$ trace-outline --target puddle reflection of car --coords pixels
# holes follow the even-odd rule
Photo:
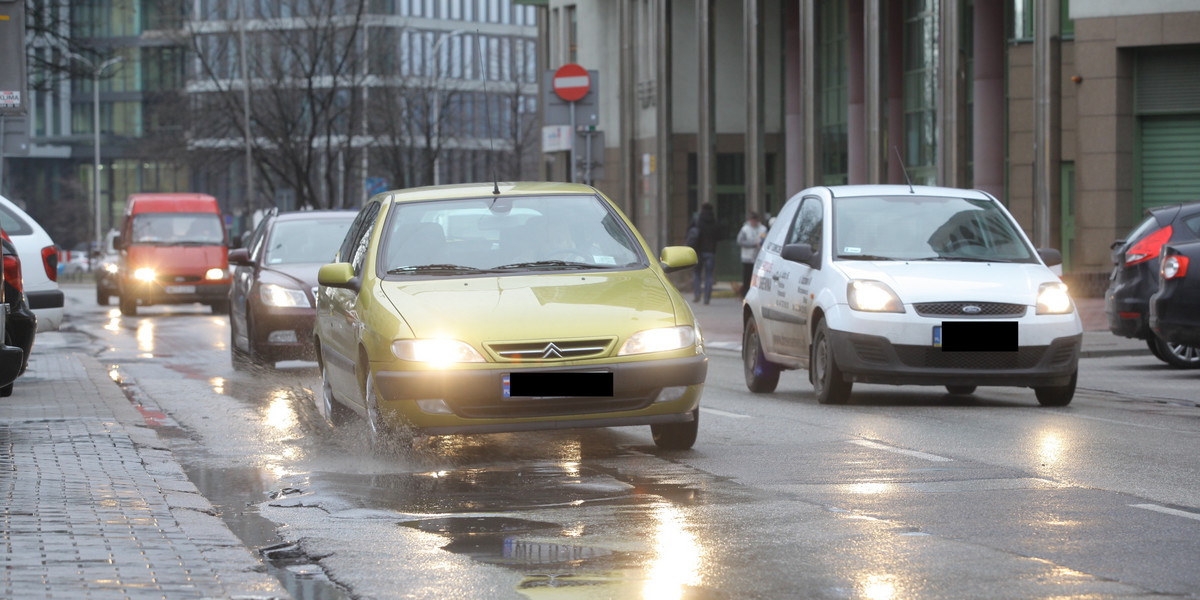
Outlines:
[[[115,240],[119,236],[119,232],[112,230],[105,237],[102,248],[98,250],[93,258],[93,276],[96,287],[96,300],[98,305],[107,306],[111,297],[120,295],[119,285],[120,255],[113,245]]]
[[[1074,396],[1082,326],[1065,286],[1046,265],[1061,263],[1061,254],[1052,250],[1035,250],[1009,213],[991,196],[980,191],[908,186],[838,186],[806,189],[787,201],[765,239],[744,305],[743,361],[746,384],[755,393],[773,392],[783,369],[807,368],[818,402],[836,404],[848,401],[854,382],[944,386],[952,394],[971,394],[980,385],[1033,387],[1039,404],[1065,406]]]
[[[406,428],[433,435],[636,425],[649,425],[656,445],[669,449],[690,449],[697,436],[700,397],[708,367],[699,330],[690,308],[665,275],[696,264],[692,248],[667,246],[657,258],[629,221],[608,198],[591,187],[571,184],[519,183],[419,188],[377,195],[363,208],[341,246],[335,263],[320,268],[316,339],[323,391],[319,408],[333,423],[342,420],[344,407],[365,416],[375,442]]]
[[[4,311],[0,327],[0,397],[7,397],[12,394],[15,380],[26,370],[37,327],[37,318],[29,307],[23,291],[21,260],[14,245],[6,232],[1,232],[3,249],[3,282],[0,294],[0,310]]]
[[[356,214],[352,211],[305,211],[265,216],[249,237],[246,247],[228,251],[228,260],[233,269],[230,297],[230,348],[232,365],[238,369],[254,366],[272,366],[280,360],[313,360],[312,332],[314,324],[317,271],[322,264],[330,263]]]

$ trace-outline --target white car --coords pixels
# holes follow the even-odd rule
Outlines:
[[[0,226],[10,237],[16,248],[22,264],[23,288],[29,305],[37,317],[37,331],[58,330],[63,318],[64,296],[58,285],[58,249],[51,238],[42,227],[19,207],[4,197],[0,195]]]
[[[951,394],[972,394],[978,386],[1032,386],[1041,405],[1065,406],[1073,399],[1082,334],[1081,322],[1065,286],[1046,264],[1061,264],[1060,252],[1035,249],[1008,211],[994,197],[980,191],[933,187],[869,185],[809,188],[792,197],[780,211],[760,250],[743,310],[743,361],[747,386],[756,393],[774,392],[781,369],[806,368],[819,403],[845,403],[854,382],[945,386]]]

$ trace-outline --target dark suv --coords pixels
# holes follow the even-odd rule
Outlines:
[[[2,336],[0,340],[0,397],[9,397],[13,391],[14,380],[24,372],[27,366],[37,327],[37,318],[30,309],[23,291],[21,263],[15,247],[5,232],[0,231],[0,235],[3,248],[3,282],[0,286],[0,309],[3,313],[4,324],[0,329]]]
[[[1112,243],[1114,267],[1105,299],[1105,306],[1110,330],[1117,335],[1146,340],[1149,348],[1156,357],[1173,366],[1183,368],[1200,368],[1200,348],[1166,342],[1154,334],[1148,323],[1150,298],[1158,290],[1161,248],[1165,244],[1186,242],[1200,239],[1200,202],[1159,207],[1147,211],[1147,217],[1125,238]]]

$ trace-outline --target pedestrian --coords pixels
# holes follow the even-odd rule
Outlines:
[[[748,291],[756,258],[762,242],[767,233],[767,227],[760,222],[759,215],[755,212],[751,211],[737,236],[737,243],[741,250],[742,276],[742,283],[740,294],[743,299]]]
[[[709,304],[714,283],[716,255],[716,246],[719,239],[719,226],[711,203],[705,203],[701,208],[689,232],[689,242],[693,237],[695,241],[690,244],[696,251],[698,261],[694,269],[693,301]]]

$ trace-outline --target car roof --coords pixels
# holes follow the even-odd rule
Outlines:
[[[596,189],[588,185],[558,182],[503,182],[495,183],[488,182],[450,185],[419,187],[385,192],[384,196],[390,194],[395,202],[401,202],[488,197],[493,197],[496,189],[500,191],[499,197],[507,196],[561,194],[584,194],[593,195],[597,193]]]
[[[127,202],[126,214],[139,214],[145,212],[207,212],[217,207],[217,202],[215,197],[206,194],[192,193],[140,193],[130,195]]]
[[[832,198],[862,197],[883,195],[888,196],[903,196],[910,195],[932,197],[965,198],[987,200],[993,199],[990,195],[980,190],[932,186],[916,186],[885,184],[876,184],[872,185],[859,185],[825,186]]]
[[[308,220],[330,217],[341,218],[354,218],[357,214],[358,210],[325,209],[327,210],[294,211],[276,214],[271,217],[277,221]]]

